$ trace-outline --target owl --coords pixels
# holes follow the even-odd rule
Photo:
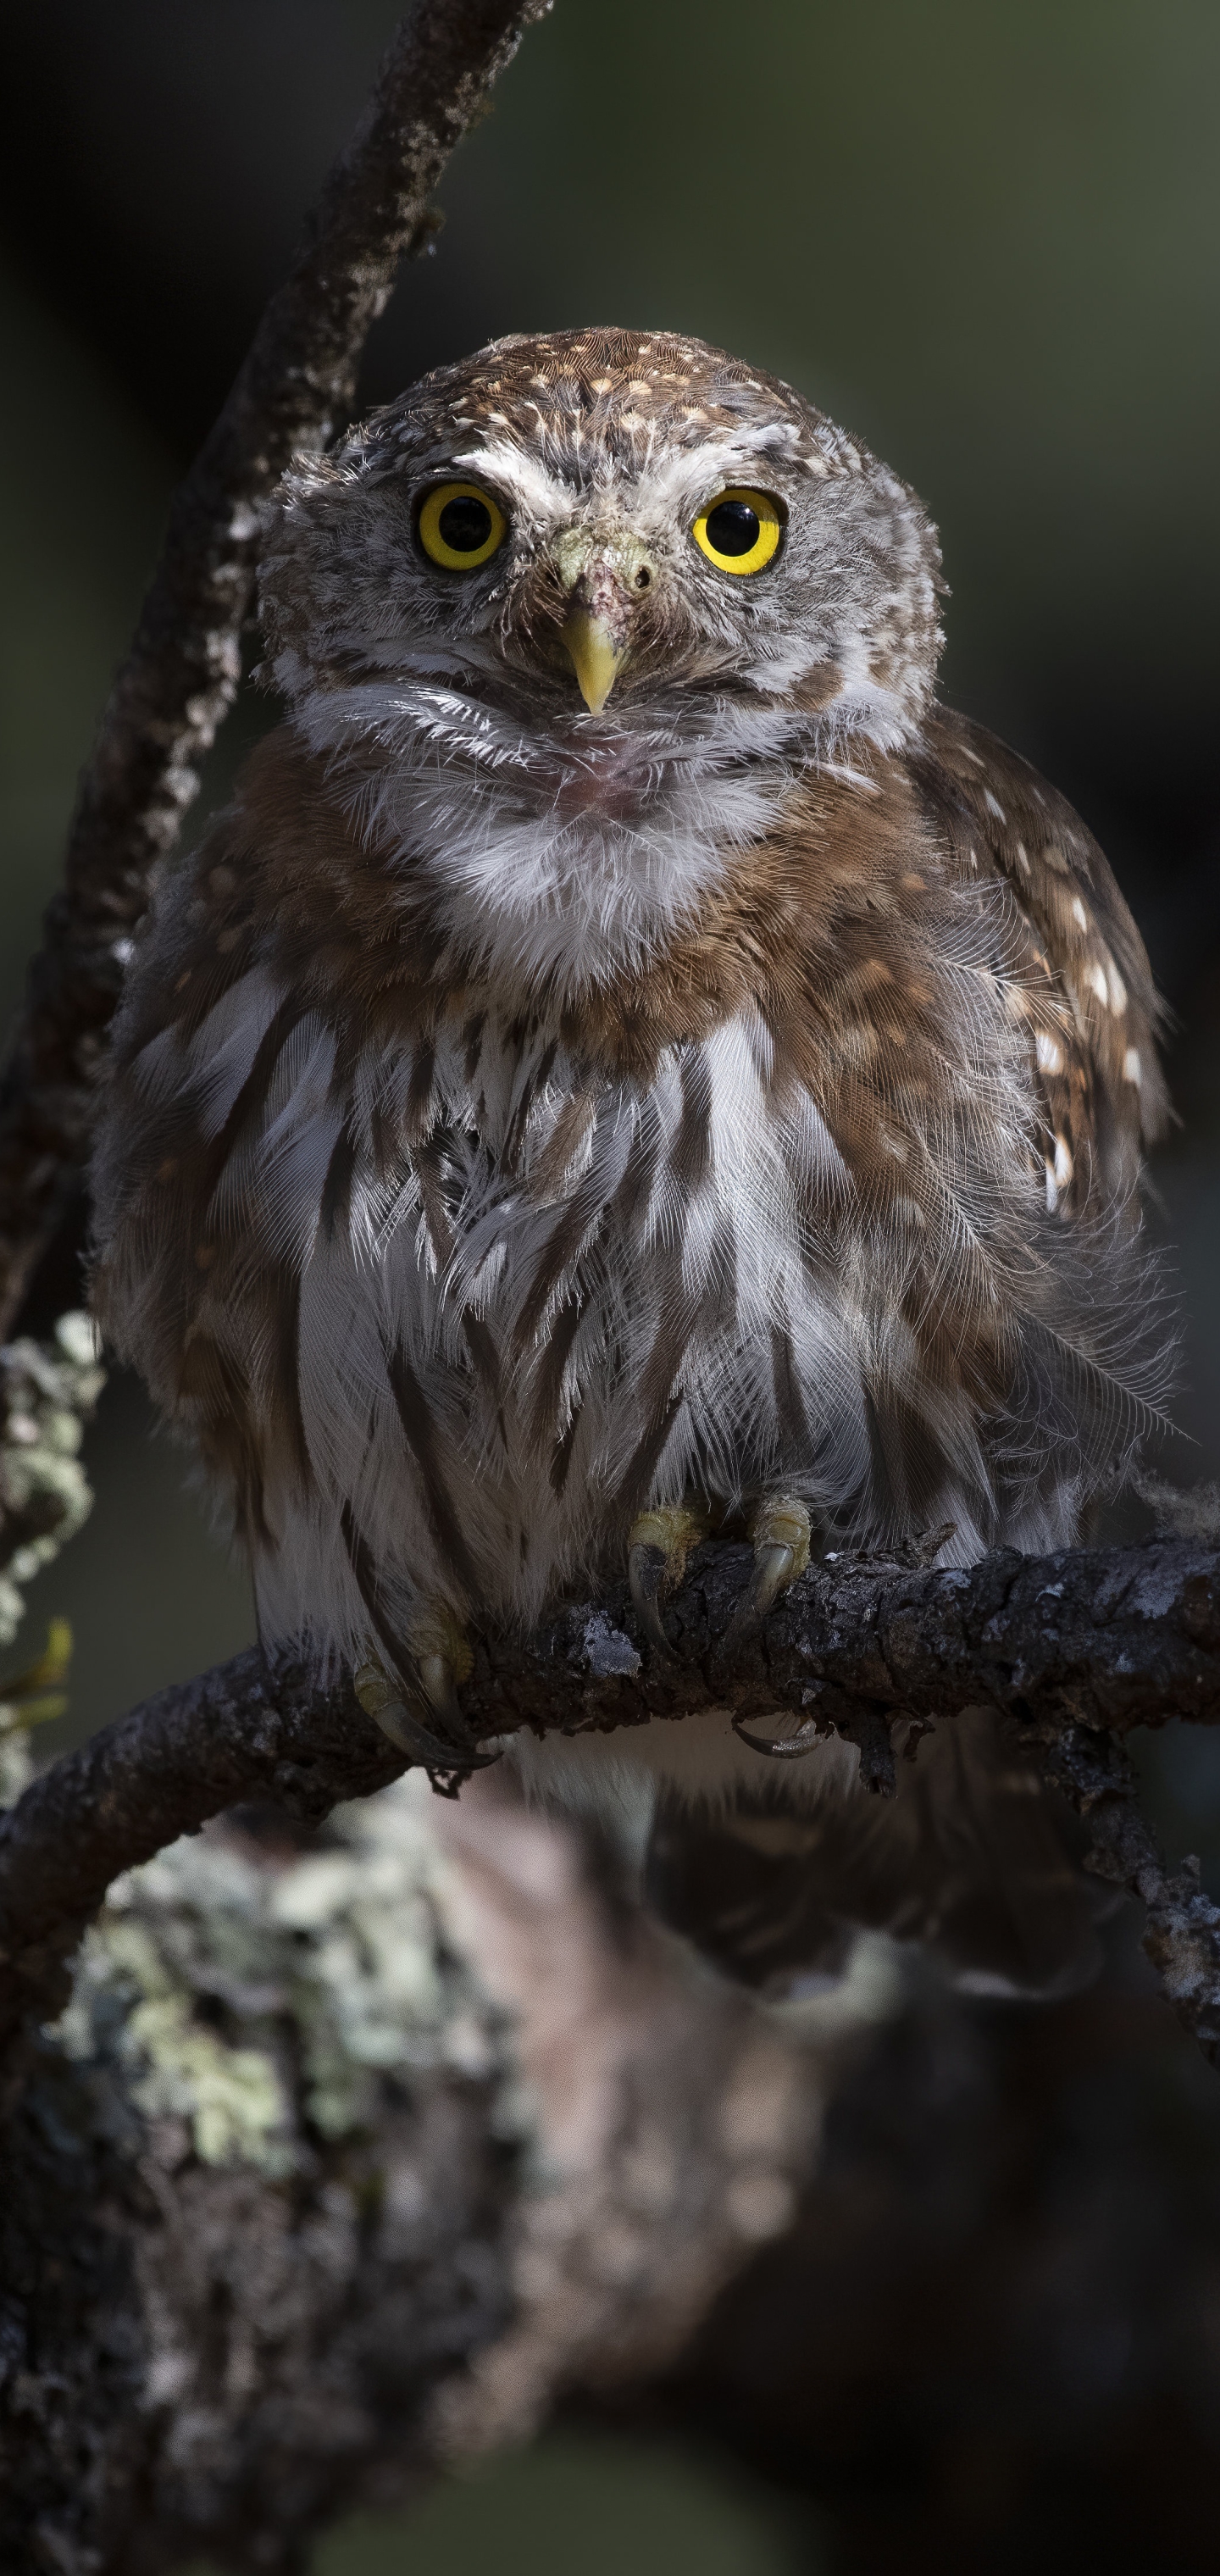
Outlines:
[[[115,1037],[96,1160],[96,1304],[107,1334],[190,1438],[250,1554],[263,1639],[355,1680],[364,1705],[444,1784],[477,1760],[459,1697],[477,1622],[531,1624],[626,1556],[646,1654],[667,1653],[665,1594],[708,1531],[741,1529],[755,1549],[741,1620],[757,1620],[817,1550],[903,1547],[935,1531],[941,1563],[1071,1543],[1092,1497],[1119,1477],[1163,1388],[1165,1335],[1138,1214],[1141,1155],[1165,1119],[1148,960],[1103,856],[1072,808],[1009,748],[937,700],[939,543],[914,492],[787,384],[686,336],[607,329],[512,337],[424,378],[326,454],[298,456],[269,511],[261,559],[262,675],[285,709],[194,857],[165,883],[138,948]],[[681,1723],[515,1744],[530,1793],[652,1815],[649,1883],[658,1906],[756,1984],[819,1968],[860,1921],[926,1939],[982,1986],[1052,1990],[1082,1953],[1084,1902],[1043,1800],[984,1715],[926,1741],[893,1805],[860,1795],[854,1750],[835,1740],[779,1765],[714,1708]]]

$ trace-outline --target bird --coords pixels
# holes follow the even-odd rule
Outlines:
[[[666,1653],[665,1603],[692,1550],[736,1529],[753,1548],[741,1619],[756,1624],[817,1553],[916,1549],[942,1565],[1071,1545],[1165,1407],[1171,1334],[1141,1215],[1141,1169],[1168,1115],[1149,960],[1105,858],[1073,808],[1014,751],[937,695],[943,579],[938,535],[913,489],[789,384],[681,332],[591,328],[510,336],[426,375],[323,452],[297,455],[263,517],[260,677],[283,707],[191,858],[165,874],[131,964],[102,1095],[95,1162],[94,1299],[103,1330],[193,1446],[251,1561],[262,1638],[330,1680],[345,1672],[383,1727],[449,1790],[501,1748],[474,1745],[460,1706],[479,1620],[529,1627],[626,1560],[643,1652]],[[730,1973],[775,1993],[835,1968],[860,1923],[925,1942],[958,1980],[988,1994],[1066,1991],[1094,1940],[1078,1872],[1036,1780],[984,1711],[923,1741],[894,1802],[861,1791],[856,1750],[832,1735],[781,1764],[712,1709],[624,1734],[513,1739],[528,1795],[643,1817],[654,1905]]]

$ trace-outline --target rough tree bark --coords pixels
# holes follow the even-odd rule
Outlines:
[[[651,2428],[683,2421],[797,2482],[820,2473],[841,2496],[854,2570],[1029,2562],[1011,2543],[1024,2489],[1049,2485],[1055,2513],[1067,2461],[1085,2456],[1120,2541],[1127,2492],[1200,2576],[1213,2559],[1178,2543],[1183,2485],[1211,2501],[1207,2428],[1220,2413],[1220,2215],[1207,2183],[1220,2134],[1211,2086],[1196,2105],[1163,2046],[1167,2017],[1129,1981],[1039,2013],[970,2006],[866,1936],[843,1983],[793,2017],[766,2016],[692,1963],[624,1898],[607,1856],[575,1829],[525,1812],[495,1771],[450,1803],[405,1780],[304,1836],[275,1808],[241,1809],[120,1883],[90,1936],[65,2025],[39,2042],[0,2124],[0,2489],[12,2576],[161,2576],[202,2549],[234,2569],[296,2571],[334,2514],[407,2500],[422,2476],[526,2437],[565,2403]],[[1149,2392],[1200,2429],[1168,2445]]]
[[[674,2360],[723,2284],[793,2217],[818,2129],[830,2052],[764,2027],[743,1999],[700,1975],[598,1876],[574,1829],[555,1829],[482,1779],[461,1809],[433,1807],[447,1829],[441,1849],[406,1784],[299,1851],[282,1811],[248,1811],[128,1881],[93,1935],[64,2031],[38,2044],[0,2129],[0,2467],[6,2571],[33,2576],[155,2576],[204,2548],[237,2569],[299,2569],[324,2523],[354,2505],[403,2501],[425,2472],[529,2436],[565,2391],[632,2385]]]
[[[726,1642],[749,1562],[748,1550],[714,1543],[698,1551],[668,1613],[673,1654],[664,1661],[640,1645],[625,1586],[611,1587],[598,1603],[571,1605],[535,1639],[483,1638],[463,1701],[472,1740],[486,1742],[518,1730],[605,1731],[722,1705],[755,1742],[775,1740],[777,1761],[796,1759],[830,1728],[857,1745],[869,1789],[893,1794],[895,1727],[915,1759],[920,1731],[969,1707],[989,1704],[1013,1724],[1090,1826],[1094,1868],[1141,1897],[1149,1911],[1148,1946],[1176,2009],[1213,2061],[1220,2045],[1220,1917],[1190,1869],[1168,1878],[1140,1810],[1120,1740],[1136,1725],[1220,1721],[1220,1552],[1193,1541],[1157,1537],[1138,1547],[1028,1559],[1001,1551],[970,1569],[931,1570],[860,1558],[817,1564],[785,1595],[757,1637]],[[315,1695],[296,1666],[273,1667],[254,1649],[178,1691],[166,1691],[39,1778],[0,1825],[0,2033],[60,2007],[66,1993],[66,1962],[113,1876],[245,1797],[267,1795],[303,1822],[317,1822],[338,1799],[365,1794],[407,1766],[346,1691]]]

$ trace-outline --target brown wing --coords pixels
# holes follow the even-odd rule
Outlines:
[[[322,995],[310,961],[355,951],[371,988],[387,945],[352,828],[317,785],[294,738],[283,727],[260,746],[246,766],[233,804],[214,819],[198,851],[169,886],[142,942],[118,1023],[94,1176],[99,1216],[94,1302],[109,1339],[142,1371],[169,1417],[189,1423],[208,1467],[233,1490],[238,1526],[253,1546],[266,1537],[263,1489],[272,1470],[304,1487],[311,1473],[298,1387],[299,1252],[290,1223],[243,1174],[244,1161],[286,1082]],[[222,1117],[209,1115],[209,1068],[189,1053],[212,1013],[248,991],[246,1062]],[[320,1225],[333,1228],[352,1177],[351,1136],[336,1114],[333,1152],[318,1182]],[[363,1025],[372,1025],[372,1004],[362,992]],[[268,970],[265,991],[250,990],[259,971]]]
[[[1079,1211],[1096,1196],[1120,1204],[1133,1201],[1143,1151],[1163,1133],[1170,1113],[1155,1042],[1163,1016],[1142,941],[1101,848],[1067,801],[1024,760],[985,728],[950,709],[937,708],[925,729],[925,748],[911,765],[965,876],[993,868],[1010,887],[1030,929],[1032,977],[1026,1007],[1036,1085],[1044,1116],[1048,1201],[1065,1216]]]

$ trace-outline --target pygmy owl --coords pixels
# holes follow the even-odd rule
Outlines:
[[[664,1594],[693,1540],[738,1515],[755,1540],[754,1617],[819,1547],[888,1546],[943,1527],[942,1562],[1070,1542],[1086,1502],[1128,1456],[1162,1371],[1136,1198],[1142,1148],[1164,1116],[1147,958],[1103,856],[1068,804],[988,732],[937,703],[939,546],[915,493],[787,385],[681,335],[590,330],[508,339],[422,380],[328,454],[298,457],[268,517],[260,589],[267,676],[286,706],[195,858],[162,889],[119,1018],[97,1164],[99,1313],[228,1497],[253,1564],[262,1635],[357,1676],[364,1703],[440,1774],[470,1765],[458,1698],[472,1619],[530,1622],[626,1549],[647,1651],[665,1651]],[[1081,1901],[1030,1785],[982,1721],[925,1744],[892,1811],[855,1789],[856,1753],[835,1740],[780,1767],[713,1710],[680,1724],[517,1746],[536,1790],[654,1800],[653,1889],[727,1961],[759,1979],[825,1955],[851,1920],[927,1934],[976,1982],[1053,1986],[1081,1950]]]

